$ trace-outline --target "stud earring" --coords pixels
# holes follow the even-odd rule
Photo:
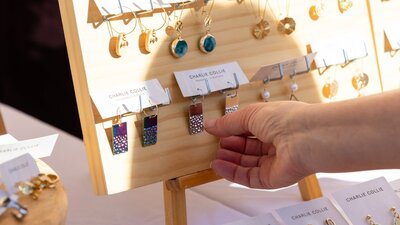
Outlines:
[[[374,220],[373,220],[371,215],[367,215],[366,219],[369,224],[372,225],[381,225],[376,223],[375,224]]]
[[[398,212],[397,212],[395,207],[392,207],[390,210],[393,214],[394,215],[393,222],[392,224],[395,225],[400,225],[400,216]]]

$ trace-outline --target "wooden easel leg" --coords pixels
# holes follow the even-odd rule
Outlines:
[[[5,127],[1,113],[0,111],[0,135],[5,134],[7,133]]]
[[[169,181],[164,181],[164,197],[165,219],[165,224],[168,225],[187,225],[186,206],[186,202],[185,189],[176,188],[173,183],[174,183],[174,180],[167,180]]]
[[[315,174],[306,177],[300,181],[299,180],[298,186],[300,190],[301,194],[303,200],[306,201],[322,197],[322,193],[321,190],[318,180]]]

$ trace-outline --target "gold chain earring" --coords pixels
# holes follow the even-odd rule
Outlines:
[[[400,216],[398,212],[397,212],[395,207],[392,207],[390,210],[393,214],[394,215],[393,222],[392,224],[395,225],[400,225]]]
[[[377,223],[375,223],[375,222],[372,218],[372,216],[371,215],[367,215],[366,219],[369,224],[372,225],[381,225]]]

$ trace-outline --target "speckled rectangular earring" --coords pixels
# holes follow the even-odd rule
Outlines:
[[[236,91],[235,93],[226,95],[225,106],[225,115],[232,113],[238,110],[239,106],[239,97]]]
[[[118,154],[123,153],[128,151],[128,146],[127,127],[127,123],[125,122],[121,122],[119,119],[118,123],[113,125],[112,128],[112,134],[113,150],[113,154]]]
[[[204,129],[204,124],[203,109],[202,102],[196,102],[196,98],[192,98],[192,104],[190,104],[189,109],[189,131],[190,135],[195,135],[193,134],[201,133]]]
[[[157,132],[158,120],[158,116],[156,115],[148,115],[143,118],[143,128],[142,145],[145,147],[151,145],[153,145],[157,143],[157,136],[158,130]]]

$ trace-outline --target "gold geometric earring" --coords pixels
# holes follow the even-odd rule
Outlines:
[[[372,225],[381,225],[376,223],[373,221],[373,220],[371,215],[367,215],[366,219],[369,224]]]
[[[400,225],[400,216],[398,212],[397,212],[395,207],[392,207],[390,210],[393,214],[394,215],[393,222],[392,224],[395,225]]]

